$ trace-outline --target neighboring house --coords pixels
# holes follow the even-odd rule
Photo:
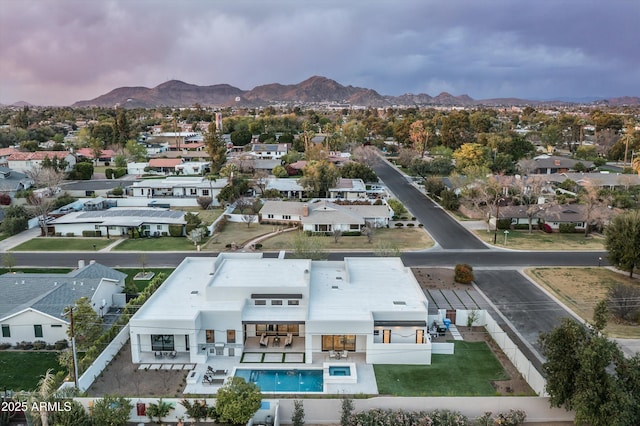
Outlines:
[[[107,149],[101,150],[99,158],[96,160],[93,150],[89,148],[81,148],[76,151],[77,158],[81,158],[90,159],[95,165],[100,166],[108,166],[115,161],[114,158],[116,154],[113,150]]]
[[[147,173],[146,168],[150,166],[148,162],[130,162],[128,163],[127,164],[127,174],[131,175],[140,176],[141,176]]]
[[[306,259],[283,259],[263,258],[261,253],[232,253],[210,258],[187,257],[129,321],[132,359],[133,363],[154,362],[156,352],[177,352],[177,359],[167,358],[163,363],[179,362],[204,363],[220,357],[240,357],[244,352],[259,351],[262,345],[272,346],[276,335],[283,340],[290,338],[293,346],[304,352],[304,362],[309,363],[325,360],[329,351],[335,351],[362,354],[368,364],[431,364],[432,346],[428,330],[428,301],[411,271],[397,258],[346,258],[341,261],[313,261]]]
[[[627,189],[634,186],[640,186],[640,176],[636,174],[604,173],[559,173],[557,174],[553,174],[546,177],[548,181],[557,184],[561,183],[568,179],[572,180],[581,186],[587,186],[592,185],[599,188],[616,189]]]
[[[227,184],[227,178],[220,178],[215,180],[199,177],[168,177],[164,179],[148,179],[133,183],[129,188],[130,192],[133,197],[145,197],[149,198],[160,197],[198,197],[205,196],[212,197],[215,206],[217,202],[216,197]]]
[[[335,187],[329,189],[329,198],[344,199],[363,199],[367,198],[366,186],[361,179],[352,179],[340,178]],[[265,190],[271,189],[279,191],[282,197],[289,199],[301,199],[309,196],[307,192],[297,179],[277,178],[268,178]]]
[[[280,144],[272,144],[256,143],[251,145],[251,154],[258,159],[271,160],[275,159],[279,159],[288,153],[289,148],[290,150],[289,144],[282,143]]]
[[[175,174],[194,175],[201,175],[205,173],[205,171],[209,170],[210,162],[196,162],[188,161],[175,166]]]
[[[151,157],[154,158],[158,158],[181,159],[184,161],[209,161],[210,157],[206,150],[196,150],[192,151],[184,150],[177,151],[169,151],[158,154]]]
[[[0,166],[0,193],[5,193],[9,195],[13,198],[16,192],[30,188],[33,184],[33,180],[29,178],[26,174],[14,171],[8,168]]]
[[[564,157],[544,155],[540,155],[530,160],[521,160],[518,164],[521,169],[530,169],[525,171],[525,174],[544,174],[565,173],[575,169],[576,163],[582,163],[588,171],[594,168],[594,163],[586,160],[576,160]]]
[[[79,268],[66,274],[42,273],[35,274],[21,273],[10,273],[0,276],[0,322],[1,330],[0,343],[9,343],[13,345],[21,341],[31,342],[39,340],[52,344],[60,340],[68,340],[67,331],[70,320],[62,315],[66,307],[73,305],[80,297],[88,297],[95,312],[102,316],[112,307],[122,307],[126,304],[124,289],[126,274],[93,262],[85,266],[81,260]]]
[[[137,208],[115,207],[107,210],[75,212],[67,214],[48,223],[48,232],[58,233],[64,236],[82,236],[85,231],[89,233],[108,237],[128,235],[133,229],[137,229],[144,235],[169,235],[169,225],[177,225],[182,227],[181,235],[185,235],[185,211],[175,211],[164,208]]]
[[[103,179],[97,180],[93,179],[91,180],[83,180],[67,183],[61,185],[61,190],[72,196],[77,197],[108,196],[111,191],[118,187],[124,187],[132,184],[138,181],[133,180],[109,179]]]
[[[528,206],[524,205],[520,206],[501,206],[499,209],[499,219],[511,219],[512,226],[523,225],[529,225],[529,214],[531,214],[531,222],[533,227],[538,227],[539,224],[546,223],[555,231],[559,231],[561,224],[574,224],[577,231],[583,231],[587,221],[604,225],[608,224],[613,216],[618,213],[618,209],[613,209],[601,206],[592,206],[589,213],[589,206],[581,204],[566,204],[562,205],[542,204]],[[494,208],[491,213],[491,217],[490,221],[495,227],[495,221],[496,209]],[[529,209],[534,209],[534,212],[530,212]]]
[[[20,152],[16,151],[7,157],[7,162],[9,168],[19,172],[26,172],[41,165],[42,161],[46,158],[64,160],[66,161],[68,165],[65,171],[71,171],[76,163],[76,157],[68,151],[47,151],[25,152]]]
[[[386,204],[372,205],[338,204],[323,200],[313,203],[309,203],[282,201],[266,201],[259,213],[259,221],[266,223],[301,224],[304,231],[317,232],[332,232],[337,229],[344,232],[351,231],[360,231],[368,222],[377,227],[383,227],[387,225],[392,214],[391,210]]]
[[[158,173],[171,174],[175,173],[176,166],[182,164],[183,160],[182,158],[154,158],[149,160],[149,168]]]
[[[5,148],[0,148],[0,166],[8,166],[8,157],[14,153],[15,152],[19,152],[16,148],[12,147],[9,147]]]

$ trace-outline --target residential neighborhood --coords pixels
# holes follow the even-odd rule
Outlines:
[[[637,426],[640,422],[640,108],[636,3],[617,0],[579,4],[436,2],[183,2],[34,2],[0,2],[0,253],[0,425],[111,426],[145,425],[342,426],[542,426],[589,425]]]

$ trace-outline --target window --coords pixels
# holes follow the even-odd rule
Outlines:
[[[206,343],[215,343],[215,335],[214,330],[206,330]]]
[[[157,225],[156,229],[158,230],[162,230],[162,225]]]
[[[299,305],[299,300],[288,300],[288,305],[292,306],[296,306]]]
[[[266,305],[266,300],[261,299],[259,300],[255,300],[255,305],[263,306]]]
[[[289,215],[284,215],[282,216],[284,220],[290,220],[291,218],[291,216]]]
[[[227,330],[227,343],[236,343],[236,334],[235,330]]]
[[[207,189],[203,189],[202,192],[203,196],[209,196],[209,190]]]
[[[185,335],[185,347],[186,351],[189,351],[190,349],[189,335]]]
[[[174,341],[174,335],[151,335],[152,351],[171,351],[175,350]]]
[[[271,300],[271,305],[282,305],[282,300]]]
[[[350,230],[359,230],[360,228],[361,227],[357,224],[350,224]]]
[[[3,324],[2,327],[2,337],[11,337],[10,331],[10,327],[9,325]]]
[[[42,325],[34,325],[34,333],[36,338],[42,338],[43,336]]]
[[[356,340],[355,335],[322,335],[322,351],[335,350],[342,350],[355,351],[356,346],[355,343]]]
[[[60,328],[63,326],[60,324],[52,324],[51,327],[54,328]]]
[[[267,214],[267,218],[269,219],[273,219],[274,217],[274,215],[272,214]]]

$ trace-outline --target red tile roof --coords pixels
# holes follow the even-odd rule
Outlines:
[[[157,158],[155,159],[151,159],[149,162],[149,167],[162,167],[166,168],[169,167],[174,167],[182,163],[182,159],[178,158],[174,159],[170,158]]]
[[[77,154],[80,156],[87,158],[94,158],[93,151],[89,148],[82,148],[77,150]],[[100,159],[101,158],[112,158],[115,156],[115,152],[113,150],[105,149],[101,151]]]
[[[20,152],[16,151],[10,155],[7,159],[9,161],[20,161],[39,160],[43,160],[47,157],[51,158],[51,159],[55,158],[64,159],[71,153],[67,151],[47,151],[25,152]]]

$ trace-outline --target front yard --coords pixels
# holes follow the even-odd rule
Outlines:
[[[78,251],[89,252],[99,250],[113,243],[116,240],[103,238],[63,237],[37,237],[23,243],[11,249],[11,251]]]
[[[128,239],[124,241],[112,248],[112,251],[138,251],[142,252],[155,251],[194,251],[197,247],[190,240],[185,237],[160,237],[158,238],[144,238]]]
[[[593,234],[586,238],[583,233],[545,233],[539,230],[534,230],[530,234],[528,230],[509,230],[505,243],[505,237],[504,230],[498,230],[496,242],[495,246],[523,250],[551,250],[555,251],[570,250],[604,250],[604,237]],[[480,239],[489,244],[493,245],[494,233],[493,228],[491,231],[481,230],[475,230],[473,231]]]
[[[560,300],[585,321],[593,321],[593,310],[598,301],[606,297],[608,289],[612,284],[619,283],[639,285],[637,279],[630,280],[627,275],[616,272],[603,267],[571,268],[535,268],[526,270],[526,274]],[[637,325],[617,323],[611,318],[605,330],[610,337],[627,338],[640,338],[640,327]]]

